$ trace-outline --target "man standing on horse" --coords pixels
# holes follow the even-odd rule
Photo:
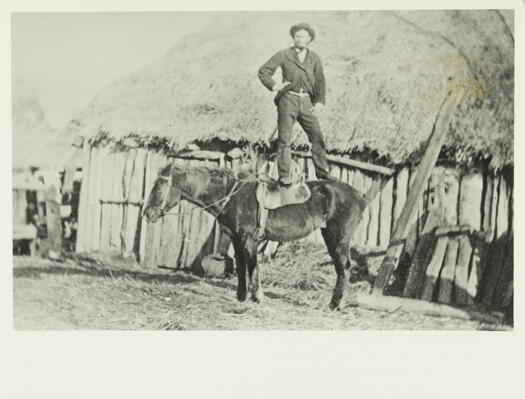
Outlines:
[[[286,187],[293,183],[290,176],[292,129],[296,119],[306,133],[312,145],[312,156],[315,167],[317,178],[322,179],[335,179],[329,175],[323,136],[317,116],[324,106],[326,89],[323,69],[319,56],[312,51],[308,49],[308,44],[315,39],[315,33],[311,26],[305,23],[300,23],[291,27],[290,32],[294,42],[292,47],[280,51],[268,60],[258,71],[259,78],[265,87],[276,93],[274,101],[277,106],[278,114],[278,141],[277,156],[279,179],[280,185]],[[275,82],[273,75],[279,66],[282,70],[283,82]]]

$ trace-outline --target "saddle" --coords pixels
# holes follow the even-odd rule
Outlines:
[[[306,202],[310,197],[311,193],[309,188],[304,181],[295,182],[288,187],[281,187],[275,179],[268,178],[268,180],[259,182],[256,189],[256,197],[259,204],[262,208],[269,210],[274,209],[291,204],[298,204]],[[266,179],[263,176],[261,180]]]

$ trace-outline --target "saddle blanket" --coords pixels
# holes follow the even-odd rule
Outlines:
[[[283,187],[279,186],[278,182],[259,182],[256,189],[256,196],[257,200],[262,207],[266,209],[274,209],[291,204],[298,204],[306,202],[311,197],[311,192],[308,186],[305,182],[300,182],[292,184],[290,187]]]

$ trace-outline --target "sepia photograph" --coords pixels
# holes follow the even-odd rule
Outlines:
[[[17,331],[126,330],[427,330],[512,331],[514,327],[514,167],[515,17],[514,9],[358,10],[308,11],[20,12],[11,12],[12,218],[12,328]]]

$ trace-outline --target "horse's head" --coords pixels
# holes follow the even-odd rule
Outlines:
[[[150,222],[155,223],[156,221],[179,203],[183,194],[181,190],[180,180],[184,178],[184,171],[180,170],[175,164],[169,164],[161,169],[147,200],[146,205],[143,212],[143,216]]]

